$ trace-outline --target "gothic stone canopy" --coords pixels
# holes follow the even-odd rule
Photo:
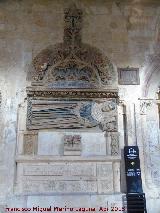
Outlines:
[[[82,19],[82,11],[73,6],[69,9],[65,10],[64,15],[64,42],[49,47],[43,50],[35,57],[33,61],[32,80],[32,85],[41,86],[48,88],[102,88],[108,85],[112,85],[113,81],[115,81],[115,72],[112,64],[108,58],[102,54],[100,50],[87,44],[81,43]]]

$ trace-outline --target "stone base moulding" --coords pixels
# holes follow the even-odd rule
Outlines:
[[[17,176],[16,193],[19,194],[57,194],[101,194],[120,193],[120,180],[119,182],[120,174],[120,161],[119,157],[115,158],[115,162],[108,158],[82,158],[77,156],[75,157],[67,156],[56,158],[57,157],[51,159],[47,161],[47,156],[40,159],[32,158],[28,157],[28,160],[22,156],[17,158]],[[57,158],[57,161],[53,160]]]

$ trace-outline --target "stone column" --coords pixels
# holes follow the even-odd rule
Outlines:
[[[146,182],[146,173],[147,171],[145,167],[145,161],[147,164],[146,160],[147,160],[143,150],[145,150],[144,149],[144,148],[147,144],[146,138],[147,130],[147,125],[146,121],[147,123],[146,114],[146,102],[142,102],[141,100],[140,105],[140,134],[142,134],[138,136],[140,136],[140,139],[138,141],[138,146],[143,148],[142,149],[142,150],[138,150],[140,151],[140,157],[141,165],[141,169],[142,173],[141,171],[142,180],[145,180]]]
[[[133,103],[131,103],[130,106],[131,120],[131,134],[130,132],[132,140],[132,145],[137,145],[137,130],[136,115],[136,105]]]
[[[160,153],[160,148],[159,144],[158,135],[159,127],[157,117],[158,119],[158,109],[156,100],[152,99],[145,99],[140,101],[140,105],[141,125],[141,141],[139,141],[140,153],[141,165],[141,169],[143,169],[142,175],[142,179],[145,180],[145,181],[147,185],[150,190],[153,190],[159,187],[160,182],[159,179],[159,175],[160,167],[158,163],[160,158],[159,159]]]
[[[121,191],[120,186],[120,162],[114,162],[113,165],[113,170],[114,184],[113,182],[114,187],[114,191],[116,192],[120,192]]]
[[[124,111],[123,106],[124,108],[124,103],[122,102],[121,101],[118,107],[118,124],[119,138],[119,142],[120,150],[124,148],[125,142],[125,137],[124,126],[124,122],[125,118]]]
[[[107,132],[107,130],[105,135],[106,137],[106,153],[107,155],[111,155],[111,141],[110,132]]]

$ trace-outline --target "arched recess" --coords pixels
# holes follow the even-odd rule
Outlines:
[[[142,93],[144,97],[155,98],[156,98],[156,92],[158,92],[158,88],[160,87],[160,54],[154,54],[156,55],[152,55],[146,65],[146,69],[143,71],[145,72],[143,82]]]
[[[78,45],[72,43],[73,46],[67,45],[65,43],[61,43],[53,46],[48,47],[40,52],[33,60],[32,65],[32,70],[30,78],[31,82],[32,80],[32,85],[42,86],[50,88],[104,88],[109,85],[113,87],[116,82],[116,73],[114,68],[112,64],[109,59],[96,48],[91,46],[87,44],[81,43],[77,46]]]
[[[143,70],[142,85],[142,94],[143,98],[141,106],[142,106],[141,116],[142,120],[141,119],[142,131],[142,136],[144,148],[144,159],[145,177],[147,189],[151,191],[153,190],[155,194],[158,193],[160,184],[160,167],[159,163],[160,157],[160,146],[159,148],[160,134],[159,125],[160,115],[158,111],[159,100],[158,99],[158,93],[160,85],[160,19],[158,15],[157,22],[155,32],[155,36],[154,53],[149,56]]]
[[[143,70],[142,89],[142,96],[145,97],[152,97],[156,98],[156,92],[157,92],[160,85],[160,14],[158,14],[155,26],[155,42],[153,45],[154,53],[148,56],[148,57]]]
[[[40,52],[33,60],[30,76],[31,86],[27,88],[27,122],[25,131],[21,131],[21,137],[18,143],[17,178],[19,193],[30,193],[34,194],[53,193],[71,194],[80,193],[91,193],[107,194],[113,192],[120,192],[120,152],[117,113],[118,96],[116,72],[110,60],[98,49],[82,42],[81,36],[82,16],[82,11],[74,7],[65,10],[64,17],[64,39],[63,43],[48,47]],[[74,182],[76,176],[86,175],[88,171],[95,180],[89,183],[84,180]],[[63,186],[55,177],[61,175],[61,183],[63,180]],[[69,179],[66,179],[65,167],[69,173]],[[31,165],[26,165],[24,162],[27,157]],[[66,166],[66,155],[72,156],[67,161],[68,168]],[[101,175],[95,173],[97,165]],[[104,179],[99,183],[99,179],[104,175]],[[35,171],[37,183],[34,179]],[[54,161],[58,159],[59,165]],[[43,164],[38,163],[41,159]],[[74,168],[72,162],[76,163]],[[74,162],[78,158],[78,163]],[[34,169],[30,172],[30,167]],[[23,126],[19,123],[19,127]],[[33,159],[37,159],[36,163]],[[101,159],[96,158],[101,156]],[[46,148],[47,144],[49,148]]]
[[[159,147],[160,141],[160,101],[158,95],[159,88],[160,84],[160,67],[159,69],[160,62],[159,64],[160,57],[158,56],[154,58],[154,60],[150,65],[150,70],[149,70],[144,89],[144,98],[142,101],[142,105],[140,106],[144,106],[145,111],[141,112],[142,135],[142,139],[144,147],[143,152],[144,150],[144,156],[145,162],[144,160],[145,173],[146,185],[150,191],[153,189],[154,193],[158,193],[159,188],[160,184],[160,166],[158,162],[160,161],[160,145]]]

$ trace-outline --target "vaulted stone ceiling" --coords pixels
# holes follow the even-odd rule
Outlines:
[[[23,1],[14,0],[14,1],[7,0],[5,1],[0,1],[1,33],[2,44],[6,45],[5,51],[1,52],[2,67],[4,65],[9,68],[10,64],[15,62],[22,66],[22,60],[19,60],[22,50],[28,54],[28,62],[30,57],[34,57],[43,49],[48,45],[57,43],[62,41],[63,37],[63,13],[64,9],[73,2],[84,11],[84,18],[83,25],[82,40],[102,50],[116,65],[121,67],[130,65],[140,67],[143,63],[147,54],[153,53],[153,49],[157,34],[157,21],[159,20],[160,2],[159,0],[112,0],[95,0],[91,1],[86,0],[70,1],[72,0],[52,1],[48,0],[44,1],[40,0],[28,1],[21,0]],[[5,62],[7,57],[10,61]],[[15,55],[15,48],[18,53]]]

